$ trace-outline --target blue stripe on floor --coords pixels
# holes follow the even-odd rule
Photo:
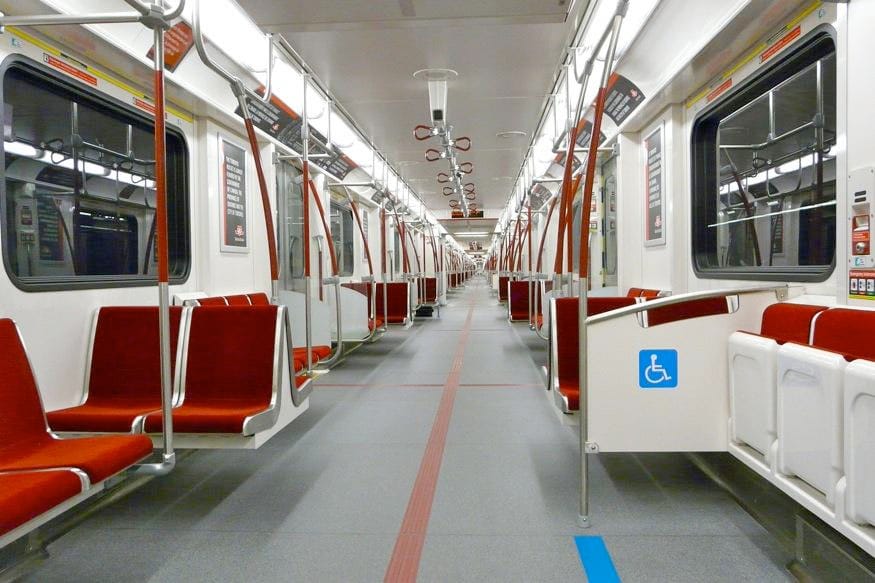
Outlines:
[[[620,579],[602,537],[598,536],[577,536],[574,540],[589,583],[619,583]]]

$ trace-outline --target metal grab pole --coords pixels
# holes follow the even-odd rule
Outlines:
[[[383,299],[382,304],[384,320],[384,329],[388,330],[388,302],[387,298],[388,294],[387,259],[388,248],[387,250],[386,215],[385,202],[381,202],[380,209],[380,226],[381,248],[381,266],[383,289]]]
[[[589,278],[589,223],[598,145],[607,89],[621,26],[628,4],[628,0],[620,0],[612,22],[611,34],[605,58],[605,63],[599,90],[597,95],[585,178],[581,218],[581,247],[579,261],[578,341],[579,375],[579,435],[580,459],[579,525],[584,528],[590,527],[589,510],[589,473],[588,454],[591,446],[588,441],[588,362],[587,329],[586,325]]]
[[[305,310],[306,362],[306,374],[311,376],[313,365],[312,322],[311,256],[310,247],[310,218],[309,188],[310,182],[309,159],[309,127],[307,109],[307,86],[309,77],[306,73],[302,75],[303,87],[303,100],[301,133],[302,141],[302,166],[303,210],[304,215],[303,226],[304,248]]]

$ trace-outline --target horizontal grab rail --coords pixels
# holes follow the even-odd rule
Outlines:
[[[782,300],[788,297],[790,286],[785,284],[764,286],[722,289],[718,290],[709,290],[665,297],[652,300],[598,314],[587,318],[587,326],[594,324],[644,312],[663,307],[699,300],[731,296],[735,296],[772,291],[776,292],[776,297]]]

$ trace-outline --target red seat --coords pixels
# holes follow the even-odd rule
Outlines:
[[[405,324],[407,321],[409,298],[408,293],[408,284],[404,282],[390,282],[385,284],[379,282],[376,287],[376,310],[378,318],[382,318],[390,324]],[[386,289],[386,306],[387,314],[383,314],[383,297],[384,289]]]
[[[418,284],[419,292],[419,297],[423,297],[424,303],[435,303],[437,300],[437,278],[433,277],[426,277],[419,280]]]
[[[510,281],[509,300],[510,321],[525,321],[529,319],[529,281]]]
[[[628,291],[626,295],[628,297],[640,297],[643,291],[641,288],[633,287],[628,290]]]
[[[277,306],[264,306],[194,307],[191,317],[182,403],[173,410],[174,430],[183,433],[243,433],[247,419],[252,416],[270,410],[273,396],[279,382],[275,360],[279,346],[276,330],[280,324]],[[162,422],[160,412],[147,416],[144,429],[148,432],[161,431]]]
[[[578,297],[560,298],[555,301],[556,313],[556,328],[552,349],[556,351],[558,390],[566,397],[569,410],[579,410],[579,364]],[[635,305],[635,297],[594,297],[588,298],[587,307],[587,315],[592,316],[612,310]]]
[[[141,435],[109,436],[68,439],[59,439],[49,433],[37,386],[15,324],[10,319],[2,319],[0,323],[0,375],[4,382],[0,384],[0,471],[50,469],[60,467],[74,467],[84,470],[93,482],[99,482],[128,468],[151,454],[152,444],[149,438]]]
[[[318,345],[320,346],[312,346],[312,358],[314,363],[327,358],[331,353],[331,346]],[[307,357],[307,352],[306,348],[297,347],[293,349],[293,357],[295,360],[299,360],[303,363],[306,363]]]
[[[55,431],[96,432],[131,432],[141,416],[161,409],[160,352],[159,351],[158,307],[106,307],[99,310],[90,352],[91,356],[86,399],[82,405],[47,413],[49,426]],[[175,368],[176,355],[182,308],[171,306],[171,366]]]
[[[202,306],[227,306],[228,304],[227,299],[223,296],[200,298],[196,300],[197,305]]]
[[[7,474],[0,474],[0,535],[3,535],[49,511],[83,491],[83,484],[78,475],[68,470],[54,470],[48,471]]]
[[[509,276],[499,276],[498,281],[498,294],[499,302],[506,302],[508,298],[508,283],[510,279]]]

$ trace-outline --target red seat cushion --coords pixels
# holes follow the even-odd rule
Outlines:
[[[87,399],[82,405],[47,413],[48,424],[55,431],[105,432],[130,432],[136,418],[161,408],[160,353],[159,346],[158,307],[105,307],[98,312],[95,333],[92,342],[91,362]],[[171,366],[174,370],[182,308],[171,306]]]
[[[0,475],[0,535],[5,534],[35,518],[82,492],[82,484],[79,477],[73,472],[65,470],[34,472]]]
[[[812,347],[842,354],[848,360],[860,359],[875,360],[875,344],[872,340],[872,334],[875,329],[875,312],[871,311],[842,308],[834,308],[822,312],[814,322],[814,332],[812,338]]]
[[[331,346],[318,345],[320,346],[312,346],[312,358],[314,363],[327,358],[331,353]],[[293,356],[295,360],[299,360],[303,363],[306,363],[307,357],[307,352],[306,348],[293,348]]]
[[[57,439],[44,432],[40,437],[35,436],[28,441],[4,446],[0,451],[0,471],[50,469],[60,467],[76,467],[86,472],[93,483],[97,483],[122,471],[141,461],[152,453],[152,442],[148,437],[141,435],[128,435]]]
[[[763,311],[760,335],[773,339],[780,344],[788,342],[794,342],[802,344],[808,344],[810,337],[811,325],[816,315],[826,310],[825,306],[820,306],[780,302],[769,306]]]
[[[184,433],[241,433],[246,417],[269,409],[273,393],[277,316],[277,306],[257,306],[201,307],[193,309],[191,318],[183,403],[173,410],[174,430]],[[162,425],[161,414],[155,413],[146,418],[145,427],[148,432],[159,432]]]

